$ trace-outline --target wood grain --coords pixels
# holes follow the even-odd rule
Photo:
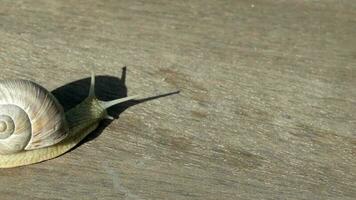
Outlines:
[[[118,1],[70,0],[60,1],[0,1],[0,78],[21,78],[35,81],[52,91],[67,109],[79,102],[88,92],[90,70],[93,66],[99,76],[96,90],[101,98],[108,99],[136,94],[149,97],[172,91],[180,90],[179,94],[118,106],[109,111],[119,119],[103,122],[100,128],[74,150],[58,158],[38,164],[0,171],[0,199],[249,199],[354,199],[356,195],[356,38],[356,4],[352,1],[245,0],[167,1]],[[126,76],[121,76],[123,66],[127,66]]]

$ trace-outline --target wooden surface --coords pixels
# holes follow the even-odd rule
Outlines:
[[[21,78],[33,80],[54,92],[67,110],[87,95],[91,67],[99,75],[97,91],[101,98],[110,99],[135,94],[150,97],[180,89],[180,94],[171,95],[142,102],[133,102],[116,107],[109,112],[119,119],[103,122],[99,129],[74,150],[58,158],[30,166],[0,170],[0,199],[170,199],[174,200],[189,199],[355,199],[356,195],[356,19],[356,1],[269,0],[143,1],[98,1],[94,0],[64,1],[6,1],[0,1],[0,78]],[[121,71],[127,65],[126,76]]]

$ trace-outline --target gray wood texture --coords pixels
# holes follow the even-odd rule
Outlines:
[[[104,121],[99,128],[74,150],[56,159],[29,166],[0,170],[0,199],[173,199],[212,199],[355,199],[356,193],[356,7],[355,1],[270,0],[142,1],[91,0],[65,1],[26,0],[16,1],[5,0],[0,2],[0,78],[21,78],[35,81],[53,92],[67,110],[87,95],[91,67],[99,76],[96,90],[103,100],[135,94],[149,97],[177,90],[181,93],[140,102],[132,102],[114,108],[109,112],[119,118],[112,121]],[[126,76],[121,71],[127,65]]]

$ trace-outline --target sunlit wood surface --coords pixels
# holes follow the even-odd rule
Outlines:
[[[100,98],[107,100],[128,95],[141,94],[143,98],[181,90],[178,94],[132,102],[115,107],[109,111],[118,119],[103,122],[99,128],[74,150],[58,158],[30,166],[0,170],[0,199],[125,199],[130,200],[159,199],[172,200],[195,199],[209,200],[232,199],[321,199],[356,199],[356,1],[269,0],[139,1],[124,0],[120,1],[75,0],[55,1],[33,0],[13,1],[0,1],[0,79],[22,78],[35,81],[53,92],[67,111],[87,95],[91,68],[98,74],[96,91]]]

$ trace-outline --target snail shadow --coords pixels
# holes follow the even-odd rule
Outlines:
[[[82,79],[67,84],[56,89],[51,92],[56,97],[63,107],[65,111],[67,111],[82,102],[88,95],[90,84],[90,77]],[[124,67],[120,78],[113,76],[96,76],[95,85],[95,92],[98,99],[106,101],[126,97],[127,95],[127,88],[125,83],[126,79],[126,67]],[[132,100],[112,107],[108,109],[108,114],[116,119],[114,120],[119,118],[120,114],[130,107],[141,103],[159,98],[180,93],[177,91],[173,92],[155,96],[137,100]],[[101,135],[105,128],[111,124],[113,120],[108,120],[104,119],[100,124],[98,128],[91,133],[74,148],[72,150],[85,143],[92,140]]]

